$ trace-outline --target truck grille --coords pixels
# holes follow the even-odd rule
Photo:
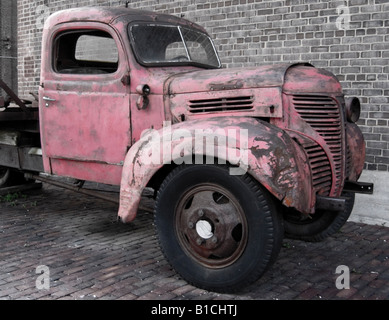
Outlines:
[[[219,98],[215,99],[199,100],[195,100],[189,101],[189,112],[193,114],[203,113],[208,112],[220,112],[241,111],[245,111],[253,109],[254,107],[253,105],[254,101],[253,97],[249,96],[243,96],[241,97]]]
[[[295,110],[304,121],[324,140],[325,144],[328,148],[327,155],[333,167],[332,173],[330,167],[327,171],[327,176],[333,175],[332,194],[338,194],[341,189],[342,185],[343,159],[343,148],[342,139],[343,135],[342,126],[342,116],[341,111],[336,101],[327,96],[312,95],[294,95],[292,98],[292,102]],[[324,175],[324,172],[320,173]]]
[[[318,144],[311,140],[306,139],[303,144],[302,144],[308,156],[309,161],[312,172],[312,178],[313,186],[317,193],[324,196],[328,196],[330,193],[332,185],[332,175],[331,166],[327,156],[325,152]]]

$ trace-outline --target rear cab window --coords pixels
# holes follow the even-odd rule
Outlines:
[[[54,51],[53,68],[56,73],[65,74],[94,74],[99,75],[115,73],[118,69],[119,61],[119,52],[115,41],[110,34],[104,31],[96,30],[73,30],[61,33],[57,36],[54,42]]]

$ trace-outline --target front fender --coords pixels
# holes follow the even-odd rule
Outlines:
[[[356,124],[352,123],[346,123],[346,132],[348,149],[350,161],[348,162],[348,166],[349,174],[348,179],[351,181],[357,181],[359,178],[363,170],[365,162],[366,150],[365,141],[362,133],[360,129]]]
[[[136,215],[143,191],[153,176],[166,164],[201,164],[205,157],[209,160],[217,158],[217,163],[228,163],[232,165],[231,174],[249,174],[253,177],[286,206],[295,208],[304,213],[312,213],[315,204],[308,163],[305,153],[301,149],[285,132],[263,121],[250,118],[217,118],[205,120],[188,121],[170,126],[166,126],[160,130],[151,130],[145,133],[142,137],[130,150],[125,160],[122,176],[120,199],[119,217],[125,223],[133,221]]]

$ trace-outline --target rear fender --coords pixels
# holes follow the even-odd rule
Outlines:
[[[301,212],[312,213],[315,204],[310,181],[310,172],[305,154],[295,142],[283,131],[265,122],[251,118],[215,118],[201,121],[189,121],[165,127],[160,130],[151,130],[143,134],[142,138],[131,148],[125,160],[122,175],[119,216],[123,222],[128,223],[135,219],[143,191],[151,179],[166,164],[203,164],[206,158],[209,165],[216,159],[219,164],[227,163],[231,165],[230,174],[236,175],[248,173],[288,207],[294,207]]]

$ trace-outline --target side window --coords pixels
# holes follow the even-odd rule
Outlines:
[[[107,32],[92,30],[84,30],[80,31],[74,31],[62,33],[56,37],[54,44],[54,68],[55,72],[65,74],[104,74],[115,73],[118,68],[119,56],[117,47],[115,41]]]

